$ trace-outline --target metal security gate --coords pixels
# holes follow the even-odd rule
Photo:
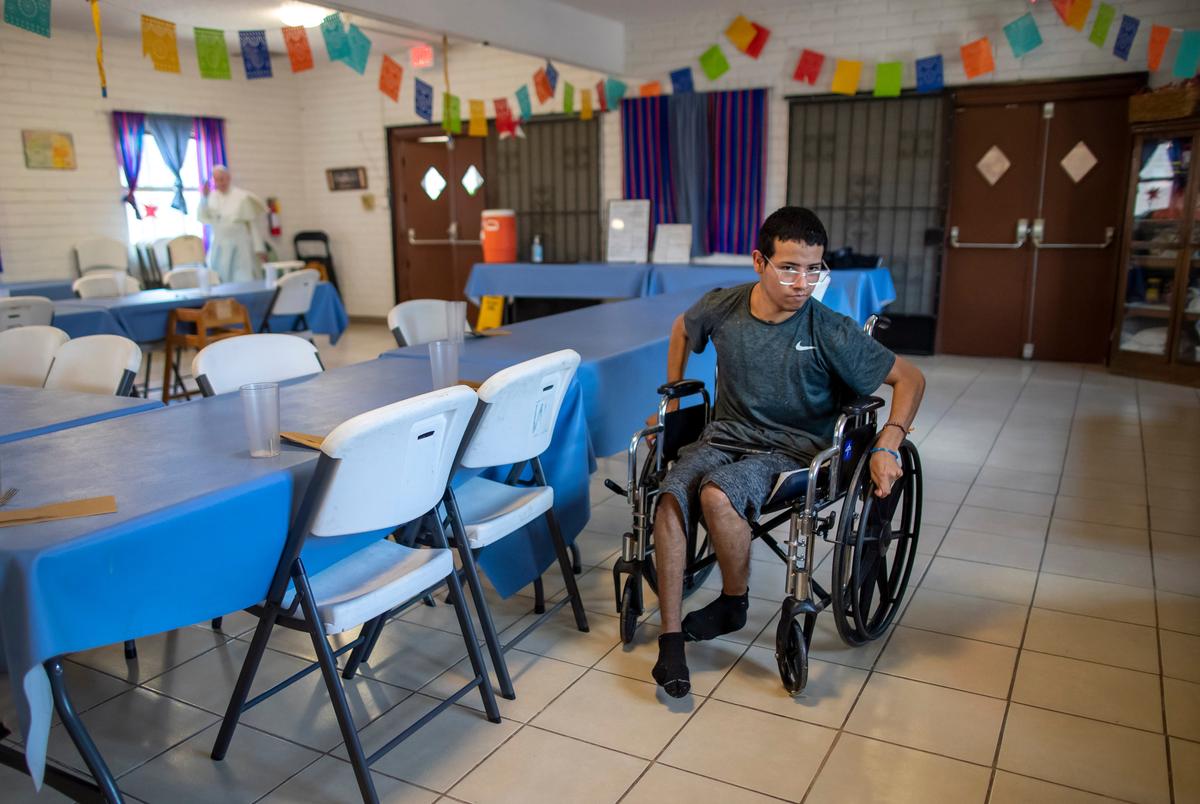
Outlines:
[[[892,274],[898,296],[888,313],[923,317],[936,315],[945,210],[944,169],[948,131],[946,98],[940,95],[893,98],[791,99],[790,110],[787,203],[812,208],[826,225],[830,238],[829,251],[849,245],[855,252],[879,255]]]
[[[484,183],[488,207],[515,209],[518,229],[518,260],[529,261],[532,236],[541,235],[545,262],[576,262],[599,261],[601,257],[600,129],[597,120],[581,121],[577,117],[529,121],[522,124],[525,136],[500,139],[493,130],[486,142],[486,161],[491,174]]]

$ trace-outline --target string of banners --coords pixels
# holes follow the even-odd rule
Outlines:
[[[532,81],[515,90],[516,109],[504,97],[492,100],[496,129],[502,138],[521,134],[520,122],[533,116],[533,96],[543,106],[561,94],[562,112],[588,121],[597,113],[617,108],[631,88],[622,80],[610,76],[582,89],[565,80],[560,83],[558,70],[549,60],[532,75]],[[1062,24],[1083,34],[1090,17],[1089,42],[1104,49],[1115,29],[1111,50],[1115,57],[1127,61],[1144,26],[1138,17],[1121,13],[1110,3],[1100,2],[1092,16],[1094,0],[1050,0]],[[339,13],[327,15],[317,29],[330,61],[340,63],[365,76],[372,47],[371,39],[355,24],[346,25]],[[821,51],[803,48],[793,73],[793,80],[815,85],[830,62],[832,67],[831,92],[854,96],[860,89],[865,61],[829,57]],[[175,22],[143,14],[141,18],[142,53],[159,72],[181,73]],[[204,79],[231,80],[232,74],[224,29],[193,27],[198,72]],[[48,38],[51,34],[51,0],[4,0],[5,23]],[[270,79],[275,73],[265,30],[237,31],[246,79]],[[726,40],[742,55],[758,60],[771,38],[770,28],[739,14],[723,33]],[[1032,12],[1026,12],[1003,27],[1003,34],[1014,57],[1020,59],[1043,46],[1043,37]],[[959,56],[968,81],[995,72],[994,46],[985,35],[959,47]],[[307,28],[284,26],[281,31],[292,73],[314,69],[314,58]],[[1200,64],[1200,30],[1182,30],[1171,69],[1174,79],[1191,79]],[[894,60],[874,63],[873,96],[896,97],[902,93],[905,62]],[[635,87],[638,97],[662,95],[667,82],[674,94],[694,92],[696,83],[691,64],[668,72],[669,81],[651,80]],[[945,84],[945,59],[940,53],[914,60],[917,92],[938,92]],[[1148,69],[1161,70],[1173,27],[1151,24],[1144,36]],[[394,102],[399,102],[404,68],[390,55],[382,55],[377,88]],[[732,68],[719,41],[702,52],[696,60],[706,80],[715,82]],[[442,129],[454,134],[464,133],[462,98],[447,91],[443,93]],[[467,99],[467,136],[488,136],[486,101]],[[433,86],[414,76],[414,112],[420,118],[433,123]],[[101,0],[89,0],[97,41],[96,57],[102,95],[107,96],[100,14]]]

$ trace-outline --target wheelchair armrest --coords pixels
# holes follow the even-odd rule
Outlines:
[[[884,404],[884,400],[878,397],[872,396],[863,396],[855,399],[844,405],[842,410],[845,415],[853,417],[861,415],[872,410],[881,408]]]
[[[676,399],[700,393],[704,390],[704,382],[700,380],[684,379],[671,383],[664,384],[658,387],[657,393],[670,399]]]

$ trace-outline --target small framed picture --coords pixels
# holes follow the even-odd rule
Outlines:
[[[40,130],[23,130],[22,135],[26,168],[32,169],[76,170],[76,161],[73,139],[71,133]]]
[[[328,187],[330,191],[363,190],[368,187],[366,171],[364,167],[347,167],[343,168],[326,169]]]

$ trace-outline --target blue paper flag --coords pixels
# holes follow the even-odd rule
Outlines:
[[[545,69],[548,82],[552,91],[556,93],[558,76],[558,71],[549,60],[547,60]]]
[[[1200,30],[1184,30],[1178,48],[1176,59],[1173,70],[1173,77],[1181,79],[1189,79],[1196,75],[1198,64],[1200,60]]]
[[[239,31],[239,38],[246,76],[249,79],[269,78],[273,76],[268,45],[265,40],[265,30]]]
[[[5,0],[4,11],[4,21],[9,24],[48,38],[51,36],[51,0]]]
[[[1138,31],[1140,24],[1138,19],[1129,15],[1123,15],[1122,20],[1113,48],[1114,55],[1124,60],[1128,60],[1132,45]]]
[[[414,78],[414,85],[415,89],[414,96],[415,112],[417,116],[429,122],[432,122],[433,110],[433,91],[432,86],[419,78]]]
[[[353,69],[360,74],[364,75],[371,47],[371,40],[354,24],[350,24],[346,35],[349,51],[349,55],[344,61]]]
[[[607,78],[605,82],[605,91],[607,104],[608,108],[614,110],[618,108],[620,103],[626,92],[627,87],[625,83],[619,80],[612,78]]]
[[[328,55],[331,61],[344,61],[350,56],[349,43],[339,13],[333,13],[324,18],[320,26],[321,31],[327,50]]]
[[[521,119],[526,120],[532,117],[532,110],[529,90],[527,85],[523,85],[515,92],[519,107]]]
[[[944,88],[943,65],[943,58],[940,54],[916,60],[917,86],[917,92],[932,92],[939,91]]]
[[[694,84],[692,71],[690,67],[683,67],[670,73],[673,91],[676,94],[689,93],[694,92]]]
[[[1031,13],[1027,13],[1004,26],[1004,32],[1015,57],[1020,58],[1042,45],[1043,40],[1036,23]]]

